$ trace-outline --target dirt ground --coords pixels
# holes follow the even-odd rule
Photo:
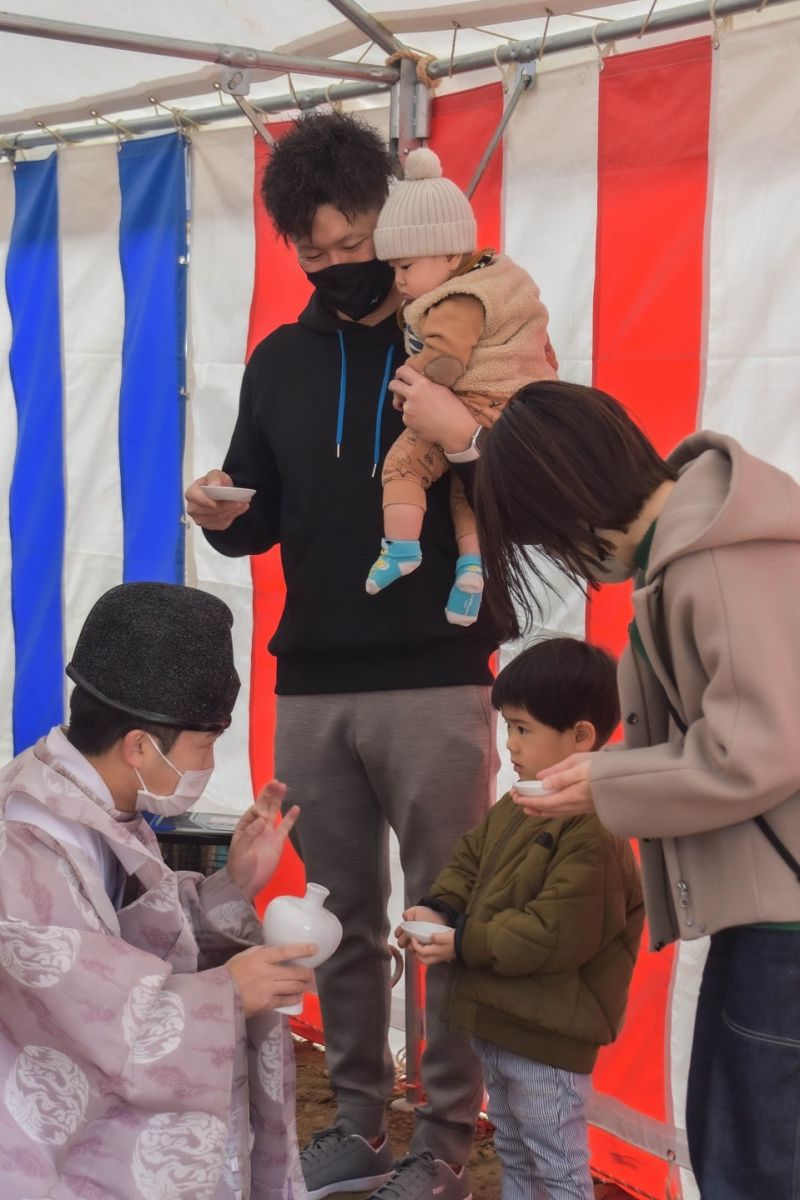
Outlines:
[[[304,1146],[313,1133],[332,1124],[335,1112],[333,1095],[330,1089],[322,1051],[310,1042],[298,1040],[296,1044],[297,1084],[297,1124],[300,1147]],[[494,1151],[491,1127],[485,1122],[481,1122],[475,1139],[473,1151],[468,1166],[473,1200],[500,1200],[500,1167]],[[389,1131],[394,1154],[399,1157],[408,1150],[412,1127],[411,1113],[389,1109]],[[596,1200],[630,1200],[626,1193],[606,1184],[597,1184],[596,1189]],[[337,1200],[360,1200],[366,1193],[347,1195],[341,1194]],[[398,1087],[398,1097],[402,1094]]]

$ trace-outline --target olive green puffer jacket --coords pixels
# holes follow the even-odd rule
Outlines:
[[[491,811],[482,824],[461,837],[451,862],[440,874],[424,903],[439,909],[456,927],[456,956],[444,1017],[450,1026],[541,1062],[583,1074],[592,1071],[599,1047],[613,1041],[621,1028],[630,980],[643,925],[643,903],[638,868],[628,843],[608,833],[593,815],[554,820],[530,817],[506,795]]]

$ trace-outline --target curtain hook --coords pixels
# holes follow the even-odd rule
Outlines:
[[[48,126],[41,120],[35,120],[36,126],[48,134],[56,144],[57,149],[64,145],[71,144],[59,131],[55,130]]]
[[[333,87],[340,86],[335,82],[330,82],[325,89],[325,102],[336,110],[341,112],[343,109],[342,99],[332,98],[330,93]]]
[[[494,64],[500,73],[502,89],[504,94],[508,93],[510,84],[509,82],[516,65],[514,61],[502,63],[499,58],[499,54],[504,49],[504,44],[498,44],[493,51],[493,56]]]
[[[118,147],[121,146],[122,141],[133,139],[135,135],[120,123],[112,120],[95,110],[90,110],[90,114],[94,119],[96,126],[101,122],[107,125],[113,130],[117,140]]]
[[[714,50],[719,49],[720,42],[719,37],[719,23],[716,14],[716,0],[709,0],[709,12],[713,28],[712,41],[712,46]]]
[[[448,76],[452,78],[455,52],[458,32],[461,28],[461,25],[455,20],[453,20],[453,34],[449,59]]]
[[[301,106],[293,81],[291,73],[287,71],[287,78],[290,91],[297,109],[301,111]]]
[[[637,36],[640,40],[644,35],[648,27],[649,23],[657,4],[658,0],[652,0],[650,8],[644,20],[641,28]]]
[[[615,48],[615,43],[612,41],[608,43],[605,49],[599,44],[597,36],[598,26],[594,25],[591,31],[591,37],[598,54],[598,71],[604,70],[604,59],[608,54],[612,53]]]
[[[545,46],[549,30],[549,26],[553,13],[551,9],[545,7],[546,17],[545,25],[537,58],[540,62],[544,54]]]
[[[187,116],[185,112],[175,107],[171,107],[161,102],[155,97],[151,96],[148,101],[153,104],[156,115],[158,117],[160,109],[169,114],[172,118],[176,131],[189,142],[190,140],[189,134],[194,130],[198,130],[199,126]]]

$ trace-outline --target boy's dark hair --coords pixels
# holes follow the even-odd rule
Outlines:
[[[131,730],[140,729],[150,734],[165,754],[169,752],[181,732],[179,728],[145,722],[141,719],[106,705],[92,697],[80,687],[75,686],[70,698],[70,719],[67,735],[69,742],[82,754],[91,756],[103,754],[109,750]]]
[[[499,673],[493,685],[491,700],[497,710],[507,707],[523,709],[543,725],[563,732],[582,720],[592,722],[597,734],[596,750],[607,742],[620,719],[615,660],[601,648],[573,638],[544,639],[523,651]]]
[[[394,171],[393,160],[381,135],[373,128],[354,116],[335,111],[330,113],[313,113],[298,120],[294,129],[278,140],[263,175],[261,193],[264,205],[278,233],[287,241],[309,236],[316,211],[321,205],[329,204],[337,208],[350,222],[358,214],[381,208],[388,194],[389,180]]]

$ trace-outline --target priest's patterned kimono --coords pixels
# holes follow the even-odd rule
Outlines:
[[[251,906],[223,870],[210,877],[170,870],[163,862],[154,836],[143,818],[124,819],[107,800],[95,795],[52,754],[52,735],[18,757],[0,773],[0,1197],[9,1200],[306,1200],[294,1128],[293,1054],[285,1018],[270,1011],[245,1022],[236,986],[223,964],[233,954],[263,941]],[[122,889],[115,908],[98,867],[74,845],[35,823],[6,819],[6,803],[12,795],[97,834],[119,863]]]

